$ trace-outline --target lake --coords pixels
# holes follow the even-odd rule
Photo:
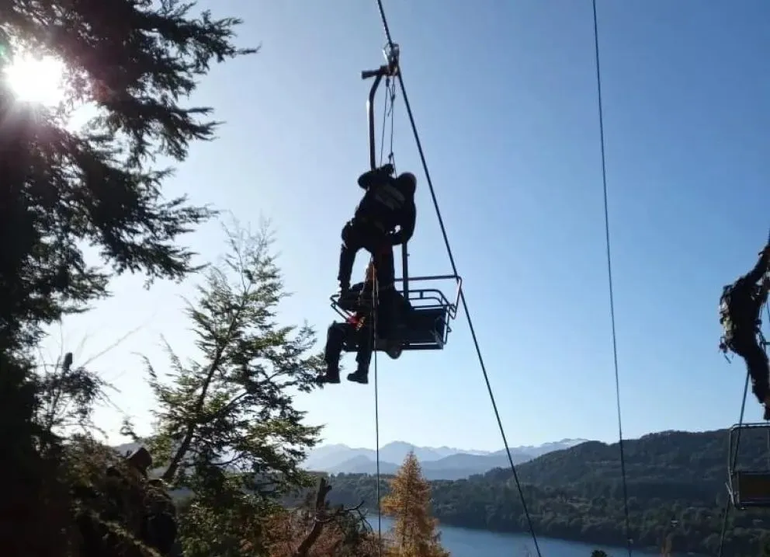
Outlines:
[[[523,557],[528,556],[537,557],[531,536],[522,534],[498,533],[480,530],[473,530],[450,526],[440,525],[442,546],[450,552],[452,557]],[[626,557],[628,551],[624,548],[610,547],[546,538],[538,536],[538,543],[543,557],[589,557],[594,549],[602,549],[611,557]],[[383,516],[382,521],[383,536],[391,528],[392,520]],[[376,533],[378,525],[376,514],[368,519]],[[659,554],[635,551],[632,554],[639,557]]]

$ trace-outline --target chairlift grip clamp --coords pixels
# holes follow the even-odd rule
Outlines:
[[[384,47],[383,51],[387,64],[389,77],[394,77],[399,73],[400,48],[397,43],[389,43]]]

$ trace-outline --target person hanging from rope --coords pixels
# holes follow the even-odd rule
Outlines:
[[[760,346],[760,311],[767,299],[770,288],[770,277],[766,276],[770,268],[770,243],[763,250],[756,265],[750,272],[736,280],[733,284],[725,286],[720,301],[720,320],[724,333],[720,343],[720,348],[725,354],[729,350],[743,358],[746,364],[752,383],[752,391],[764,408],[764,420],[770,419],[770,367],[764,345]]]
[[[386,343],[386,351],[397,350],[400,346],[401,341],[399,337],[389,338],[380,333],[391,334],[398,329],[399,323],[389,323],[390,319],[406,319],[405,313],[411,307],[398,307],[408,305],[401,294],[392,288],[393,295],[401,300],[401,304],[395,304],[401,312],[380,313],[380,311],[373,311],[373,293],[376,270],[373,259],[367,267],[365,281],[354,285],[347,292],[343,299],[342,295],[338,301],[339,307],[353,313],[345,322],[334,322],[329,326],[324,353],[324,360],[326,364],[326,371],[316,379],[319,385],[330,383],[335,384],[340,383],[339,366],[343,346],[348,339],[352,339],[357,349],[357,371],[346,376],[349,381],[364,384],[368,384],[368,373],[376,335],[380,341]],[[375,315],[377,320],[377,332],[372,325],[372,321]],[[393,304],[389,299],[386,304]],[[383,307],[381,302],[378,306]]]
[[[379,168],[368,171],[358,178],[358,185],[366,191],[356,210],[354,216],[343,228],[341,234],[342,242],[339,261],[338,278],[341,297],[349,290],[352,270],[357,252],[363,247],[374,257],[377,271],[378,290],[381,297],[388,297],[387,290],[394,289],[395,275],[392,253],[392,247],[409,241],[414,233],[416,221],[416,209],[414,199],[416,187],[416,177],[410,171],[393,178],[394,168],[390,163]]]

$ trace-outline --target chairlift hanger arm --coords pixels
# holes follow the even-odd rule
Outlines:
[[[368,79],[374,78],[367,101],[367,110],[369,145],[369,155],[370,169],[374,171],[377,167],[375,122],[374,113],[374,105],[376,94],[383,77],[394,78],[400,74],[400,47],[389,40],[383,52],[387,63],[374,70],[366,70],[361,72],[361,79]],[[409,291],[408,247],[406,242],[401,242],[403,286],[403,295],[408,298]]]
[[[388,49],[385,53],[387,63],[374,70],[365,70],[361,72],[361,79],[365,79],[375,78],[370,88],[367,104],[367,111],[369,135],[369,150],[370,168],[373,170],[377,168],[375,131],[374,104],[376,94],[383,77],[395,77],[399,72],[399,46],[394,44],[393,47]]]

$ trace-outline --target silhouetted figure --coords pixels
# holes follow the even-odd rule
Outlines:
[[[392,252],[392,247],[407,242],[413,235],[416,222],[416,209],[414,199],[416,179],[412,173],[406,172],[395,178],[391,177],[394,168],[389,164],[380,168],[366,172],[358,178],[358,183],[366,192],[357,207],[353,218],[344,227],[341,234],[342,242],[340,254],[338,278],[341,295],[349,289],[352,270],[357,252],[362,248],[370,252],[375,259],[379,292],[392,289],[395,279]]]
[[[762,305],[766,302],[770,285],[770,279],[766,276],[770,259],[770,244],[764,248],[756,265],[751,271],[737,280],[732,284],[724,287],[720,302],[720,321],[724,332],[720,346],[723,351],[730,350],[744,359],[752,382],[752,390],[759,402],[765,406],[764,419],[770,419],[770,367],[764,345],[760,346],[759,335],[761,323],[760,316]]]
[[[337,302],[339,307],[354,313],[344,322],[333,322],[328,329],[324,355],[327,370],[316,380],[320,384],[330,383],[335,384],[340,383],[339,368],[341,354],[346,341],[355,343],[357,370],[346,377],[349,381],[368,384],[368,373],[376,335],[380,341],[391,346],[386,351],[401,349],[400,330],[409,308],[403,297],[397,290],[391,289],[384,299],[378,298],[378,311],[373,313],[375,265],[371,262],[367,268],[365,281],[354,285],[342,294]],[[376,332],[372,319],[376,315]]]

